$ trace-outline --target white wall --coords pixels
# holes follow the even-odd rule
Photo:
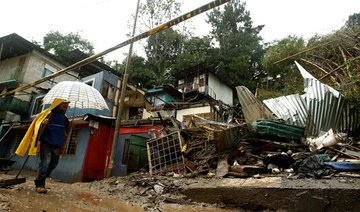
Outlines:
[[[201,106],[203,107],[191,108],[179,110],[177,110],[176,119],[181,122],[183,121],[183,116],[187,115],[191,115],[205,113],[210,113],[211,111],[211,110],[210,106]]]
[[[17,71],[19,67],[18,67],[20,59],[20,58],[25,57],[27,56],[25,55],[21,56],[20,56],[0,61],[0,82],[11,80],[13,80],[15,79],[16,71]]]
[[[226,104],[231,105],[233,105],[233,93],[232,89],[218,79],[214,74],[210,73],[209,72],[208,81],[208,94],[217,100],[220,100]],[[213,95],[214,92],[216,95],[216,97],[214,96]]]
[[[168,118],[172,117],[170,116],[175,116],[175,111],[173,110],[160,110],[159,112],[163,119]],[[142,119],[146,119],[154,117],[158,117],[158,116],[157,112],[148,112],[148,111],[144,109],[143,112],[143,114]]]
[[[54,73],[66,67],[65,66],[54,60],[48,57],[40,52],[33,50],[29,55],[26,61],[20,78],[21,82],[21,85],[25,85],[38,80],[41,78],[44,68],[46,68],[54,72]],[[78,79],[67,74],[64,74],[55,78],[53,82],[70,81],[74,81]],[[21,91],[15,94],[16,97],[25,101],[30,101],[32,95],[21,95]],[[37,87],[46,88],[50,88],[57,84],[55,83],[51,83],[47,81],[37,85]],[[30,88],[26,90],[27,93],[31,93],[33,91],[38,93],[37,89],[33,88]],[[69,72],[73,75],[77,76],[77,73],[73,72]]]

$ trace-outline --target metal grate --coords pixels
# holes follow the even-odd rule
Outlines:
[[[67,143],[66,150],[64,154],[65,155],[75,155],[76,153],[77,146],[78,142],[79,134],[80,134],[80,130],[78,129],[73,129],[71,133],[71,135]]]
[[[150,174],[159,174],[173,171],[174,172],[186,172],[185,167],[184,160],[181,153],[182,145],[181,139],[180,132],[176,132],[163,137],[149,140],[147,143],[148,158]]]

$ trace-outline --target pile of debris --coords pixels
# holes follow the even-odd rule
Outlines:
[[[170,173],[191,177],[199,176],[210,177],[261,177],[275,174],[295,178],[311,177],[318,178],[333,175],[339,171],[346,175],[343,171],[360,171],[360,142],[354,137],[347,136],[359,131],[360,122],[351,116],[356,113],[348,113],[351,106],[346,104],[342,95],[330,87],[319,82],[297,64],[304,78],[305,84],[305,92],[303,96],[297,95],[267,100],[262,103],[245,87],[241,86],[237,87],[238,96],[242,107],[243,119],[228,115],[225,122],[218,122],[206,119],[197,115],[192,115],[181,124],[172,119],[174,126],[167,134],[161,133],[147,142],[149,169],[151,175],[166,175]],[[324,94],[319,92],[316,89],[324,90]],[[350,174],[354,176],[360,176],[356,174]]]

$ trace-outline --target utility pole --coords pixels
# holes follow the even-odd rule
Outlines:
[[[130,65],[133,46],[133,42],[130,43],[129,51],[127,59],[126,67],[125,71],[121,85],[122,86],[121,90],[120,99],[118,106],[118,108],[114,134],[113,138],[111,155],[110,157],[110,161],[108,169],[107,174],[108,177],[112,176],[112,171],[113,169],[117,146],[119,138],[119,132],[121,121],[121,117],[123,112],[124,104],[124,98],[126,93],[128,77],[128,73]],[[138,0],[137,5],[136,12],[133,29],[132,36],[133,37],[135,36],[135,32],[137,20],[140,1],[141,0]]]

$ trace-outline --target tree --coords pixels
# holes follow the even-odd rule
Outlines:
[[[168,65],[172,64],[176,61],[178,55],[181,50],[183,41],[184,41],[185,37],[181,35],[176,31],[170,28],[164,31],[149,37],[145,48],[148,64],[152,69],[156,73],[161,71],[162,67],[166,61]],[[166,66],[167,70],[170,67]]]
[[[205,37],[201,38],[197,37],[188,38],[184,37],[180,50],[178,53],[176,60],[171,66],[171,72],[173,76],[177,76],[181,75],[182,71],[188,68],[199,64],[204,63],[209,61],[213,53],[213,49],[211,44],[211,40],[209,37]]]
[[[142,57],[135,54],[134,53],[131,57],[131,64],[129,68],[129,75],[128,82],[141,88],[148,89],[154,88],[153,87],[152,82],[153,78],[153,74],[149,68],[147,68],[145,58]],[[127,57],[120,64],[115,61],[114,60],[115,64],[111,66],[113,68],[119,72],[119,73],[124,74],[126,66],[127,61]]]
[[[45,50],[49,51],[53,51],[55,55],[60,55],[66,52],[69,52],[73,50],[78,49],[83,52],[87,54],[92,55],[94,54],[93,50],[94,50],[92,43],[91,43],[85,39],[81,38],[81,37],[78,33],[74,33],[72,32],[66,35],[64,35],[57,31],[51,31],[45,35],[43,39],[43,45]]]
[[[139,10],[139,14],[142,14],[139,18],[140,26],[143,26],[143,31],[146,31],[166,22],[170,20],[179,14],[181,4],[177,2],[175,1],[177,0],[146,0],[145,3],[141,3]]]
[[[144,47],[147,58],[147,62],[146,63],[151,71],[153,76],[154,85],[161,86],[161,82],[167,84],[171,78],[170,75],[170,65],[174,63],[180,50],[182,42],[184,38],[180,33],[172,28],[155,34],[149,37]],[[175,16],[177,16],[180,10],[180,3],[177,3],[176,0],[148,0],[143,4],[141,5],[139,13],[142,14],[139,21],[141,26],[145,27],[144,32],[170,20]]]
[[[306,46],[304,39],[300,37],[293,36],[289,36],[281,40],[276,41],[269,46],[264,57],[262,61],[264,71],[266,75],[271,77],[275,80],[274,89],[279,92],[283,94],[290,94],[299,92],[302,90],[303,80],[299,72],[295,66],[294,61],[295,57],[290,60],[287,60],[277,64],[273,64],[282,59],[300,52],[304,50]],[[315,42],[316,38],[314,37],[312,42]]]
[[[355,13],[349,16],[347,21],[346,22],[345,26],[350,28],[359,27],[360,27],[360,13]]]
[[[222,64],[219,76],[229,82],[231,86],[244,85],[248,86],[250,90],[255,90],[255,83],[251,80],[257,72],[261,71],[261,60],[264,54],[263,46],[261,44],[262,39],[259,34],[263,27],[263,25],[257,26],[253,26],[249,11],[245,10],[245,3],[243,3],[239,0],[234,0],[225,5],[223,10],[220,8],[213,9],[208,16],[207,22],[211,24],[212,28],[211,35],[219,43],[219,52],[215,61]]]

